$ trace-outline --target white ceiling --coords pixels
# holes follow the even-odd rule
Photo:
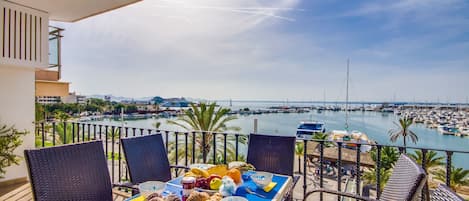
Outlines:
[[[7,0],[7,1],[44,11],[49,13],[50,20],[68,22],[73,22],[92,16],[128,5],[142,0]]]

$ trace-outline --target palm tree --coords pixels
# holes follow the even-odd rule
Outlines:
[[[298,171],[301,175],[301,159],[304,154],[304,143],[300,142],[297,142],[295,146],[295,154],[298,158]]]
[[[418,141],[418,136],[411,129],[410,131],[410,127],[413,123],[413,118],[407,117],[407,116],[399,119],[399,123],[394,122],[394,124],[399,128],[389,130],[389,134],[391,142],[396,142],[398,138],[402,137],[403,139],[403,144],[405,148],[406,146],[406,140],[408,136],[414,144]]]
[[[393,147],[388,147],[386,146],[381,149],[380,172],[380,189],[382,190],[387,182],[391,174],[393,166],[397,161],[399,157],[399,153],[397,149]],[[366,184],[376,184],[376,172],[377,168],[376,166],[373,168],[371,168],[367,171],[365,171],[363,178]],[[375,148],[370,151],[370,154],[373,161],[377,164],[377,149]]]
[[[370,168],[370,170],[369,171],[365,171],[362,177],[364,181],[364,183],[369,185],[378,183],[377,182],[376,179],[377,179],[376,175],[376,168]],[[379,184],[381,192],[389,179],[392,172],[392,170],[390,169],[380,168],[380,182]]]
[[[328,134],[320,132],[316,133],[312,136],[313,141],[314,140],[323,141],[325,141],[327,142],[324,142],[324,146],[326,147],[330,147],[334,144],[331,142],[329,142],[327,141],[329,138]]]
[[[223,148],[224,135],[220,134],[216,134],[216,140],[217,144],[216,149],[216,154],[215,163],[213,160],[213,154],[214,154],[212,146],[213,144],[213,134],[210,141],[206,141],[206,146],[209,146],[209,151],[206,150],[206,156],[204,160],[202,152],[202,145],[199,139],[202,139],[202,134],[197,131],[195,139],[195,153],[194,158],[196,162],[207,162],[216,164],[223,163],[223,159],[224,147]],[[179,132],[177,146],[178,144],[177,153],[176,157],[176,142],[174,141],[168,142],[168,157],[170,162],[181,161],[185,160],[186,150],[189,162],[192,158],[193,142],[193,136],[190,132],[188,136],[188,140],[187,151],[185,145],[185,136]],[[235,135],[227,135],[227,148],[226,146],[227,155],[226,162],[236,161],[236,150]],[[247,144],[247,136],[243,135],[239,135],[238,139],[241,146]],[[245,161],[245,154],[241,153],[238,153],[238,161]],[[207,132],[205,135],[209,135]]]
[[[64,122],[59,122],[56,127],[56,136],[55,143],[60,144],[68,144],[72,142],[74,136],[72,133],[72,128],[71,124],[68,124]]]
[[[426,171],[445,164],[443,161],[444,161],[444,157],[442,156],[437,156],[437,152],[431,150],[427,152],[425,156],[425,164]],[[422,151],[420,150],[416,150],[415,153],[408,154],[410,155],[408,156],[415,160],[418,164],[422,165],[423,157]],[[425,188],[425,194],[428,199],[430,196],[430,194],[428,186],[428,179],[427,182],[427,188]]]
[[[206,161],[212,149],[213,132],[239,131],[240,127],[230,126],[227,125],[228,122],[238,118],[235,116],[228,116],[230,109],[220,107],[217,109],[216,103],[207,104],[202,102],[198,106],[193,103],[190,104],[190,109],[185,111],[183,116],[179,117],[176,121],[172,120],[166,121],[169,123],[180,127],[188,131],[202,131],[206,133],[196,137],[195,142],[196,149],[198,153],[203,152],[207,153],[204,157],[200,158],[204,161]],[[234,137],[233,135],[229,135],[230,140],[227,144],[227,149],[231,149],[235,146],[232,144]],[[239,142],[245,144],[247,141],[247,136],[240,135]],[[216,141],[223,140],[223,135],[216,135],[217,137]],[[178,159],[180,158],[179,153],[185,153],[182,151],[178,152]],[[229,150],[231,154],[234,150]],[[220,148],[223,146],[216,146]]]
[[[380,167],[384,168],[385,169],[391,169],[397,161],[399,158],[399,151],[396,149],[398,148],[390,147],[386,146],[381,149],[381,154]],[[372,159],[376,164],[377,160],[377,148],[376,150],[375,148],[371,150],[370,153]]]
[[[58,111],[54,114],[54,118],[60,122],[64,122],[68,120],[69,118],[70,120],[70,115],[62,111]]]
[[[73,138],[71,125],[66,123],[67,120],[70,119],[70,115],[62,111],[57,111],[56,113],[55,111],[54,117],[58,122],[56,128],[56,134],[53,134],[57,136],[55,140],[55,143],[62,144],[67,144],[72,142]]]
[[[455,191],[462,186],[464,186],[469,185],[469,170],[465,170],[462,168],[456,168],[453,166],[451,167],[450,182],[450,188],[454,190]],[[445,183],[446,181],[446,170],[444,169],[439,169],[433,172],[434,176],[435,174],[435,179]]]
[[[437,152],[431,150],[427,152],[425,156],[425,164],[426,170],[432,169],[434,168],[445,164],[444,161],[444,157],[442,156],[437,156]],[[408,156],[415,160],[418,164],[422,165],[423,157],[422,151],[420,150],[416,150],[415,153],[408,154],[410,155]]]

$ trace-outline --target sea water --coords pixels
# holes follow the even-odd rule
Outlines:
[[[326,131],[337,130],[344,130],[345,124],[345,112],[341,111],[336,112],[332,111],[324,111],[320,113],[314,110],[307,113],[274,113],[255,115],[237,115],[238,119],[229,122],[229,126],[237,126],[241,128],[240,133],[248,134],[254,131],[254,119],[258,120],[258,133],[277,135],[295,135],[296,129],[301,121],[320,121],[325,123]],[[354,111],[356,112],[349,112],[349,131],[355,130],[363,132],[367,134],[369,138],[383,145],[402,145],[402,138],[400,138],[394,143],[389,140],[389,129],[399,129],[394,123],[398,121],[399,116],[392,113],[370,112]],[[469,137],[463,137],[444,135],[438,133],[436,129],[427,128],[422,124],[416,124],[410,127],[418,136],[418,142],[415,144],[408,139],[407,146],[423,148],[462,151],[469,151]],[[165,122],[169,119],[162,118],[157,119],[148,119],[129,121],[125,121],[125,126],[141,128],[154,128],[153,124],[156,122],[161,122],[160,129],[164,130],[179,131],[186,131],[178,127]],[[469,154],[453,153],[452,163],[457,167],[463,167],[469,170]],[[274,103],[245,103],[241,104],[239,103],[231,108],[237,110],[247,107],[251,109],[265,109],[270,106],[279,105]],[[97,123],[121,125],[121,122],[106,120]],[[440,155],[446,156],[446,152],[439,152]],[[225,105],[221,105],[229,107],[229,105]]]

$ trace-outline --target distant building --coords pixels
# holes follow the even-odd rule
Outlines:
[[[62,98],[62,102],[65,103],[72,103],[85,104],[86,102],[86,96],[81,95],[77,95],[74,91],[73,93],[69,93],[69,95],[65,97]]]
[[[163,107],[188,107],[190,102],[188,101],[184,98],[168,98],[170,99],[165,99],[165,102],[160,105]]]
[[[36,102],[42,104],[53,104],[60,103],[61,101],[61,97],[59,96],[36,96]]]

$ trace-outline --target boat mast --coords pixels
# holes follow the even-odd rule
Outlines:
[[[349,109],[348,105],[349,103],[349,59],[347,59],[347,76],[346,81],[347,79],[346,86],[346,100],[345,111],[346,119],[345,126],[345,130],[348,131],[349,126],[348,117],[349,113],[348,115]]]

